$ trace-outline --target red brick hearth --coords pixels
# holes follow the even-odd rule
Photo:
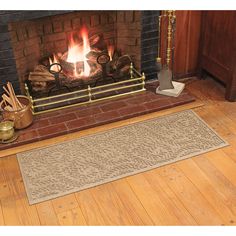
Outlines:
[[[18,131],[19,137],[16,141],[10,144],[0,144],[0,150],[14,147],[62,135],[105,124],[126,119],[145,114],[169,108],[191,102],[195,100],[195,98],[185,90],[182,93],[179,97],[175,98],[155,94],[155,89],[157,85],[157,81],[146,85],[147,91],[140,94],[131,95],[118,99],[105,101],[98,103],[70,108],[43,114],[35,116],[34,123],[29,127],[23,130]]]

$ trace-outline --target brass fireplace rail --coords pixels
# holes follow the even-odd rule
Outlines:
[[[100,101],[116,98],[123,96],[140,92],[145,91],[145,74],[143,73],[141,74],[134,68],[131,62],[130,69],[130,78],[126,80],[98,86],[94,87],[89,86],[85,89],[65,93],[48,97],[41,98],[35,99],[30,95],[29,88],[25,82],[25,92],[31,103],[31,107],[34,115],[40,114],[61,109],[71,107],[88,104]],[[82,101],[77,103],[69,104],[64,105],[60,106],[61,103],[70,102],[74,100],[78,100],[79,99],[87,99],[86,101]],[[116,92],[120,91],[122,92],[117,94],[111,95],[104,95],[104,97],[96,98],[95,95],[101,95],[105,94],[109,92]],[[136,90],[126,92],[121,90],[127,89],[131,89],[133,88]],[[58,107],[46,108],[53,105],[58,105]],[[37,108],[43,108],[46,110],[37,111]],[[72,96],[74,97],[64,98],[67,96]],[[52,101],[52,99],[57,99],[56,101]],[[40,102],[42,104],[36,104]],[[129,84],[132,83],[134,84]]]

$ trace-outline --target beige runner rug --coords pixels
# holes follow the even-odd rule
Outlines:
[[[87,136],[81,137],[75,140],[64,142],[59,144],[25,152],[17,155],[27,194],[30,204],[34,204],[105,183],[152,169],[166,164],[171,163],[214,150],[229,145],[200,118],[197,114],[190,110],[184,111],[172,114],[117,128]]]

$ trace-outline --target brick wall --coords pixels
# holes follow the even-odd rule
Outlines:
[[[147,78],[150,79],[156,79],[157,77],[156,61],[158,44],[158,17],[160,13],[160,11],[143,11],[142,14],[142,20],[141,27],[142,25],[141,42],[141,70],[145,72]]]

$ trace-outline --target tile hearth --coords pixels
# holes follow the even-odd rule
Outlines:
[[[157,85],[157,82],[153,82],[146,85],[147,91],[137,94],[128,96],[114,100],[105,101],[93,104],[69,108],[64,109],[35,116],[34,123],[29,127],[23,130],[18,131],[19,137],[15,142],[8,144],[0,144],[0,150],[2,150],[51,138],[61,135],[67,134],[101,125],[134,117],[184,104],[195,101],[195,98],[185,89],[178,98],[170,97],[155,94],[155,89]]]

